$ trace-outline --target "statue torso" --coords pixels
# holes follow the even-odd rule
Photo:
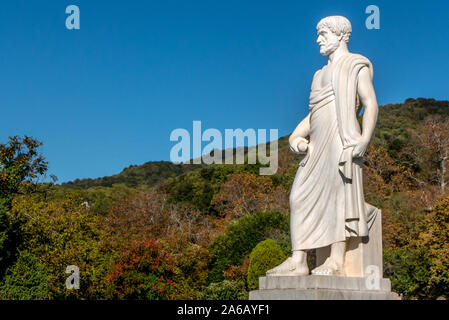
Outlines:
[[[316,73],[312,82],[312,85],[311,90],[315,91],[316,90],[320,90],[331,83],[332,79],[332,66],[330,65],[326,65]]]

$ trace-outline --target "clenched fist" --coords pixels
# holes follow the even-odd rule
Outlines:
[[[290,145],[290,149],[295,153],[299,154],[303,154],[307,152],[308,146],[308,140],[304,138],[300,137],[297,137],[291,141]]]

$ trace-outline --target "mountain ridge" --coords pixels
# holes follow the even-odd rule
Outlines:
[[[408,131],[415,126],[427,116],[433,114],[437,114],[449,116],[449,100],[437,100],[430,98],[408,98],[403,103],[393,104],[388,104],[379,107],[379,114],[378,121],[375,132],[373,136],[372,143],[378,143],[382,140],[387,141],[389,155],[396,156],[397,152],[406,142],[408,138]],[[153,186],[162,180],[181,175],[188,172],[204,168],[208,164],[192,164],[194,158],[184,163],[178,164],[167,161],[149,161],[141,165],[131,165],[115,175],[92,179],[90,178],[82,179],[78,179],[60,184],[61,186],[69,188],[77,188],[86,189],[92,187],[110,187],[115,184],[124,184],[129,187],[136,187],[140,185]],[[288,148],[288,134],[278,139],[279,149],[283,149]],[[248,154],[248,150],[253,150],[261,145],[232,148],[234,156],[237,150],[243,148],[246,157]]]

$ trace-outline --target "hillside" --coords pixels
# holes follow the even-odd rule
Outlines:
[[[380,107],[378,121],[372,143],[385,146],[392,157],[396,158],[399,152],[408,140],[410,131],[417,127],[427,116],[437,114],[445,116],[449,116],[449,102],[423,98],[413,99],[411,98],[400,104],[390,104]],[[93,187],[110,187],[115,184],[123,184],[129,187],[134,188],[140,186],[153,186],[165,179],[182,175],[183,174],[206,167],[208,165],[202,164],[175,164],[165,161],[150,161],[142,165],[132,165],[116,175],[93,179],[78,179],[61,185],[68,188],[78,188],[87,189]],[[280,175],[298,158],[289,152],[288,141],[288,136],[280,138],[278,142],[280,155],[279,159],[280,165]],[[248,148],[244,147],[245,156],[248,152]]]
[[[179,175],[192,170],[195,170],[202,167],[202,165],[188,165],[176,164],[166,161],[151,161],[141,165],[132,165],[125,169],[120,173],[115,175],[94,179],[77,179],[73,181],[61,184],[63,187],[72,188],[81,188],[85,189],[93,187],[110,187],[116,184],[123,184],[129,187],[134,188],[142,185],[149,186],[153,186],[161,180],[171,177]]]
[[[135,188],[140,186],[151,187],[155,185],[162,180],[181,175],[188,172],[197,170],[209,166],[205,164],[192,164],[193,158],[189,163],[175,164],[168,161],[150,161],[140,165],[132,165],[124,169],[120,174],[93,179],[89,178],[83,179],[79,179],[61,184],[62,187],[69,188],[75,188],[86,189],[94,187],[111,187],[115,184],[122,184],[131,188]],[[279,148],[287,148],[288,137],[283,137],[279,139]],[[245,156],[247,156],[249,150],[252,151],[258,147],[243,147]],[[234,157],[236,153],[236,147],[233,150]]]
[[[422,98],[414,99],[411,98],[400,104],[390,104],[380,107],[378,120],[372,143],[387,145],[391,155],[395,157],[397,153],[405,144],[409,137],[409,133],[417,128],[419,124],[428,116],[433,115],[449,116],[449,101],[437,101],[434,99],[426,99]]]

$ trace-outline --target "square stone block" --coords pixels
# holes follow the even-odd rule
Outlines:
[[[249,300],[318,300],[322,299],[327,300],[396,300],[400,299],[398,295],[391,292],[391,284],[389,279],[379,279],[377,286],[373,284],[372,279],[365,277],[324,276],[316,275],[310,275],[306,276],[268,276],[259,278],[259,290],[250,291]]]

